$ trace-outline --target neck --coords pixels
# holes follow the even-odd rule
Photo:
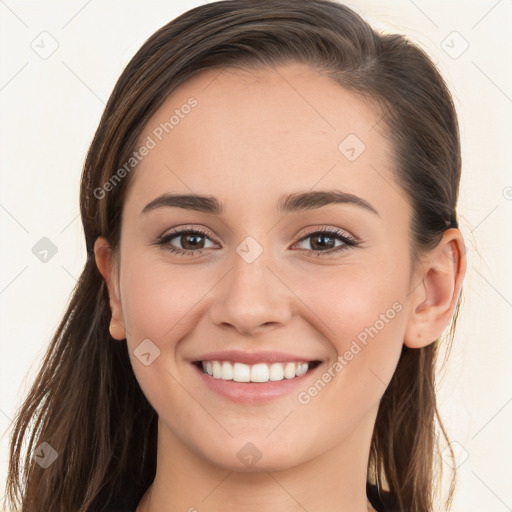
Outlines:
[[[211,511],[233,512],[243,510],[264,510],[268,512],[358,512],[373,511],[366,497],[367,463],[374,421],[365,421],[364,426],[360,425],[338,445],[316,457],[291,468],[277,471],[271,469],[247,472],[234,471],[217,466],[188,448],[160,420],[158,430],[157,467],[155,479],[141,501],[136,512],[170,512],[181,511],[196,512],[203,509]]]

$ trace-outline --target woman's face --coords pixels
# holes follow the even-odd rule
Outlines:
[[[145,395],[159,415],[159,441],[180,448],[215,465],[234,470],[278,470],[297,465],[345,445],[358,446],[371,435],[379,401],[395,369],[403,343],[414,280],[411,276],[410,204],[392,174],[390,143],[382,136],[382,113],[325,77],[304,66],[295,64],[254,72],[205,70],[177,88],[150,120],[139,140],[138,163],[124,203],[120,248],[119,303],[133,369]],[[213,377],[202,372],[202,361],[214,373]],[[209,199],[173,198],[169,195],[205,197]]]

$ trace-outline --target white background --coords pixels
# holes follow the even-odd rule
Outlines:
[[[1,154],[0,221],[2,246],[0,272],[1,349],[0,368],[0,433],[7,431],[69,300],[69,296],[85,260],[85,246],[78,211],[79,178],[85,154],[114,83],[133,54],[153,32],[183,12],[204,2],[198,1],[178,1],[56,0],[52,2],[0,0],[0,134]],[[469,250],[469,268],[465,286],[465,300],[454,347],[440,387],[440,409],[459,456],[459,482],[454,507],[454,512],[512,510],[512,442],[510,432],[512,413],[511,357],[512,277],[508,255],[512,252],[511,230],[512,208],[511,135],[512,94],[511,51],[512,2],[508,0],[450,1],[403,0],[397,1],[369,0],[346,2],[378,29],[406,34],[428,52],[441,69],[453,92],[460,119],[463,153],[463,174],[459,207]],[[31,248],[43,237],[48,237],[57,247],[58,253],[45,264],[35,257]],[[8,439],[5,434],[0,445],[0,490],[5,482]],[[32,48],[43,43],[46,49],[58,44],[56,51],[45,60]],[[468,43],[468,49],[454,59]]]

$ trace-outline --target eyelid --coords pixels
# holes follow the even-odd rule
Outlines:
[[[336,227],[327,225],[316,227],[310,228],[304,228],[309,230],[299,236],[299,240],[297,241],[302,241],[305,237],[311,236],[315,234],[327,232],[337,235],[351,241],[351,242],[358,243],[360,240],[349,232],[341,228]]]
[[[300,249],[301,253],[305,251],[308,255],[323,256],[336,255],[350,248],[354,248],[360,245],[361,241],[345,230],[337,227],[329,226],[316,226],[311,228],[306,232],[301,234],[297,240],[290,248],[295,247],[306,239],[315,235],[326,234],[331,235],[342,242],[338,247],[324,250]],[[174,238],[191,234],[195,234],[200,235],[208,239],[215,244],[219,245],[214,236],[210,236],[210,233],[201,227],[186,225],[175,227],[159,236],[152,245],[158,245],[170,252],[178,255],[187,256],[198,256],[213,248],[183,249],[172,247],[169,242]]]
[[[358,242],[358,238],[354,236],[346,230],[336,227],[325,225],[302,229],[306,232],[299,233],[296,237],[298,242],[306,238],[315,234],[327,232],[342,236],[355,243]],[[209,238],[216,242],[216,236],[212,236],[210,232],[200,227],[192,225],[185,225],[172,228],[161,235],[156,239],[160,240],[167,238],[171,235],[186,234],[188,231],[201,234]]]
[[[210,232],[201,227],[199,227],[192,225],[184,225],[182,226],[178,226],[166,231],[156,239],[160,239],[168,238],[172,235],[176,236],[181,234],[185,234],[188,232],[194,233],[201,234],[207,237],[213,241],[215,241],[217,237]]]

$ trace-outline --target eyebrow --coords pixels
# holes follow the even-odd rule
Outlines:
[[[355,195],[345,192],[337,190],[321,190],[315,191],[298,192],[282,196],[279,200],[277,206],[277,210],[282,213],[293,212],[315,209],[332,204],[346,204],[358,206],[379,216],[378,212],[369,202]],[[163,207],[173,207],[219,215],[223,213],[223,206],[215,197],[190,194],[178,194],[166,193],[159,196],[147,204],[142,210],[141,215]]]

